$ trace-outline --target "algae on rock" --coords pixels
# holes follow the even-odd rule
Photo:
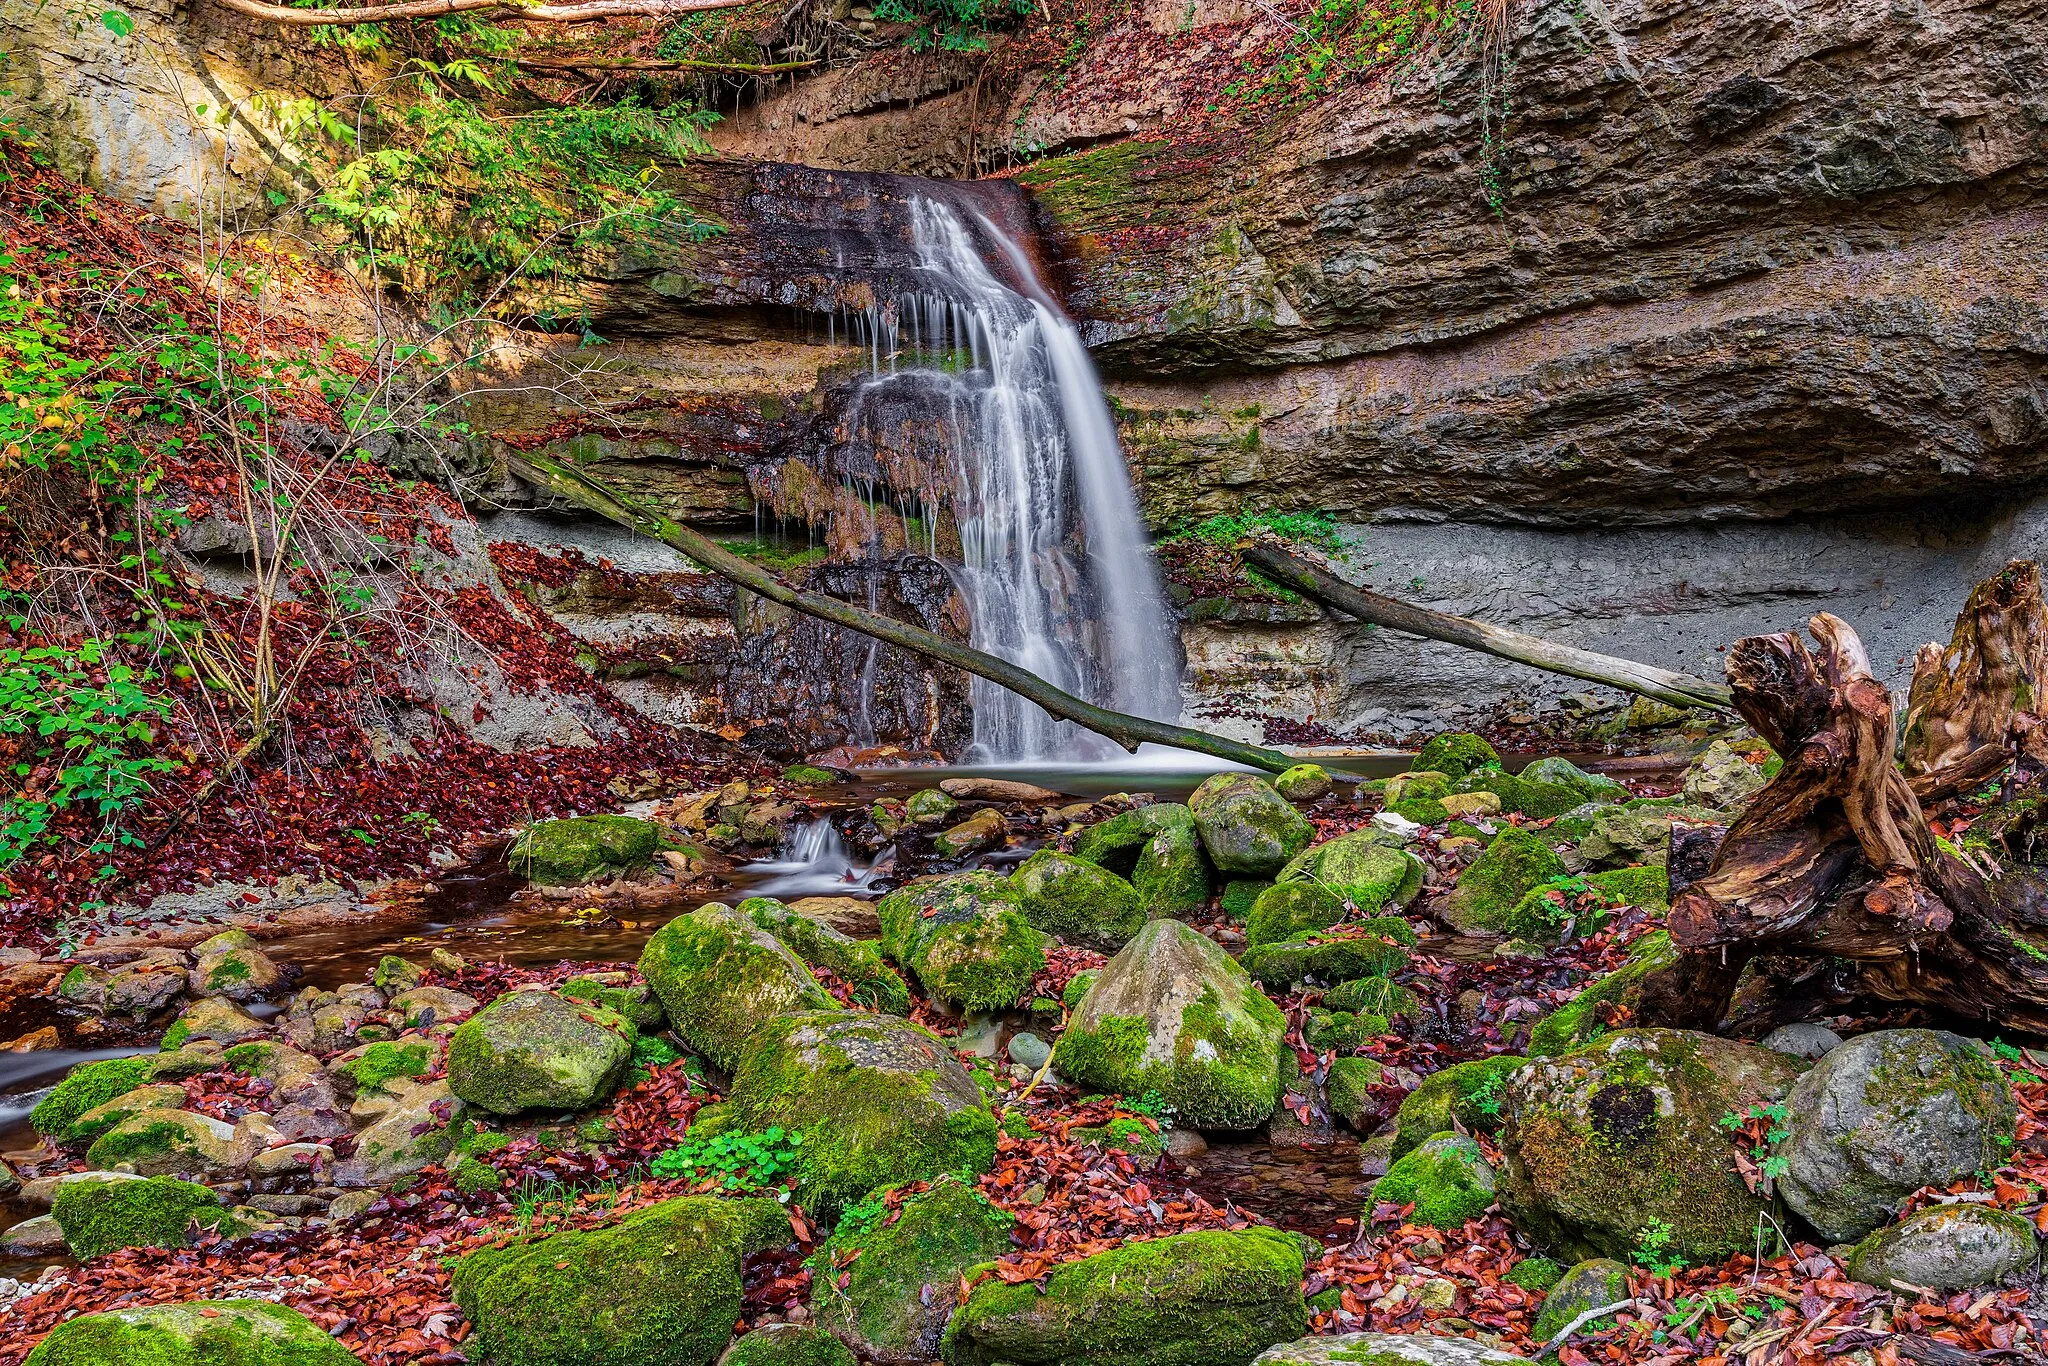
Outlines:
[[[992,1261],[1009,1251],[1014,1217],[995,1207],[968,1182],[942,1175],[928,1191],[905,1198],[894,1221],[846,1216],[818,1253],[820,1272],[813,1277],[810,1304],[814,1320],[868,1360],[883,1363],[925,1362],[938,1357],[945,1327],[960,1299],[964,1272],[977,1264]],[[821,1270],[836,1267],[846,1284]]]
[[[1505,826],[1475,861],[1463,871],[1445,904],[1444,916],[1459,931],[1500,931],[1517,903],[1535,887],[1567,875],[1563,861],[1541,835],[1518,826]]]
[[[637,967],[658,996],[674,1031],[721,1070],[732,1071],[753,1031],[773,1017],[792,1012],[835,1009],[838,1004],[789,948],[738,910],[713,903],[670,921],[647,942]]]
[[[915,973],[928,993],[963,1010],[1006,1009],[1022,1000],[1030,983],[1045,962],[1045,937],[1030,925],[1018,903],[1018,891],[1008,878],[990,872],[968,872],[914,882],[885,896],[877,906],[883,952]]]
[[[572,886],[602,877],[632,872],[645,867],[668,842],[666,831],[651,822],[621,815],[590,815],[536,822],[516,839],[506,854],[510,868],[542,886]]]
[[[1314,839],[1315,827],[1262,777],[1239,773],[1222,773],[1207,779],[1190,798],[1188,806],[1211,863],[1225,875],[1272,876]]]
[[[1076,857],[1045,848],[1033,854],[1011,876],[1027,921],[1036,929],[1068,943],[1093,948],[1106,953],[1117,953],[1149,919],[1136,888],[1111,871]]]
[[[63,1321],[28,1355],[25,1366],[361,1366],[357,1358],[311,1321],[290,1308],[261,1299],[234,1299],[165,1304],[84,1314]]]
[[[513,1115],[535,1110],[580,1111],[609,1096],[624,1078],[637,1034],[626,1018],[595,1003],[569,1001],[549,991],[524,990],[507,993],[457,1028],[449,1044],[446,1079],[453,1093],[467,1103],[494,1114]]]

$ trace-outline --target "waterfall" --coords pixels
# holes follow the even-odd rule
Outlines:
[[[971,611],[971,643],[1098,705],[1167,721],[1179,714],[1179,653],[1107,403],[1079,334],[1037,279],[1022,248],[986,217],[919,196],[910,205],[917,289],[867,311],[864,323],[876,391],[903,381],[938,387],[946,425],[951,505],[963,550],[958,582]],[[1111,757],[1121,751],[994,684],[975,678],[972,758],[983,762]],[[1018,288],[999,279],[977,242],[977,233],[1006,265]]]

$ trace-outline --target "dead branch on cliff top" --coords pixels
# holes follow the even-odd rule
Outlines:
[[[1199,730],[1109,710],[1077,698],[1013,663],[900,621],[863,610],[838,599],[790,587],[774,575],[651,508],[566,465],[537,454],[513,455],[508,464],[513,474],[630,529],[675,547],[701,566],[740,587],[805,614],[992,681],[1032,701],[1051,714],[1109,738],[1130,751],[1149,741],[1272,772],[1280,772],[1297,762],[1285,754]]]

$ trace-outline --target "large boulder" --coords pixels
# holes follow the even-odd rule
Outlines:
[[[1313,802],[1330,793],[1335,785],[1327,770],[1315,763],[1303,763],[1292,766],[1279,774],[1273,780],[1274,789],[1290,802],[1301,803]]]
[[[1146,922],[1148,917],[1138,892],[1129,882],[1098,865],[1052,850],[1039,850],[1024,862],[1012,876],[1025,917],[1034,928],[1068,942],[1115,954]]]
[[[804,1205],[828,1213],[882,1185],[933,1179],[944,1173],[979,1175],[993,1163],[996,1126],[979,1086],[938,1037],[906,1020],[854,1012],[813,1012],[768,1020],[748,1043],[734,1075],[727,1108],[740,1128],[757,1132],[774,1126],[803,1136],[793,1172]]]
[[[274,992],[284,981],[283,971],[274,961],[252,944],[228,943],[209,948],[204,943],[195,950],[195,964],[188,974],[188,986],[193,995],[242,1002],[257,1000]]]
[[[1210,894],[1210,869],[1190,810],[1181,803],[1157,803],[1121,813],[1084,830],[1075,840],[1073,855],[1127,878],[1135,888],[1149,917],[1184,916],[1203,908]]]
[[[380,1119],[356,1136],[354,1154],[337,1167],[335,1181],[341,1186],[383,1186],[399,1182],[427,1168],[442,1163],[454,1145],[453,1126],[465,1117],[466,1108],[445,1079],[419,1083],[404,1093]]]
[[[789,948],[737,909],[711,904],[669,922],[649,940],[638,963],[640,972],[655,991],[674,1030],[721,1070],[734,1068],[750,1035],[762,1022],[789,1012],[833,1009],[838,1004]]]
[[[1442,1133],[1429,1138],[1394,1162],[1372,1189],[1372,1202],[1412,1207],[1407,1220],[1415,1225],[1456,1232],[1469,1220],[1480,1216],[1493,1204],[1497,1187],[1497,1176],[1476,1141],[1462,1134]]]
[[[361,1366],[357,1358],[301,1313],[264,1299],[239,1299],[189,1302],[110,1310],[76,1317],[60,1323],[26,1359],[28,1366]]]
[[[1538,1020],[1530,1029],[1527,1050],[1531,1057],[1563,1054],[1597,1037],[1615,1023],[1635,1018],[1644,980],[1678,962],[1679,951],[1666,931],[1656,930],[1642,936],[1630,946],[1630,957],[1623,965],[1586,986],[1577,997]]]
[[[85,1112],[58,1138],[60,1142],[73,1145],[89,1144],[134,1115],[146,1110],[186,1108],[188,1096],[183,1086],[167,1082],[145,1085]]]
[[[135,1112],[96,1139],[86,1153],[87,1165],[98,1170],[127,1170],[143,1176],[174,1176],[202,1180],[221,1180],[237,1176],[263,1144],[256,1137],[236,1126],[201,1114],[175,1109],[154,1109]]]
[[[1286,1028],[1285,1017],[1226,953],[1212,941],[1176,920],[1152,921],[1104,967],[1079,1004],[1053,1052],[1054,1066],[1064,1078],[1086,1089],[1135,1096],[1156,1089],[1186,1127],[1233,1130],[1254,1128],[1271,1114],[1281,1095],[1280,1066]]]
[[[1586,771],[1563,757],[1555,756],[1537,760],[1527,765],[1516,775],[1525,783],[1567,788],[1577,795],[1578,802],[1615,803],[1628,801],[1631,795],[1625,786],[1613,779]]]
[[[638,870],[648,865],[668,841],[663,829],[652,822],[622,815],[594,815],[536,822],[517,838],[506,854],[512,870],[543,886],[575,885]]]
[[[1209,778],[1195,792],[1187,805],[1212,864],[1225,875],[1270,877],[1314,840],[1315,827],[1263,778],[1250,774],[1224,773]]]
[[[938,1358],[946,1325],[960,1299],[964,1272],[977,1264],[992,1261],[1010,1250],[1014,1217],[994,1206],[969,1184],[947,1176],[926,1192],[904,1198],[893,1219],[879,1212],[866,1219],[846,1218],[821,1250],[823,1264],[834,1268],[836,1275],[818,1274],[812,1280],[811,1309],[814,1320],[869,1362],[921,1363]]]
[[[1943,1187],[1971,1172],[2000,1165],[2010,1150],[2017,1121],[2016,1103],[2001,1074],[1975,1042],[1942,1031],[1901,1028],[1860,1035],[1829,1051],[1791,1090],[1785,1136],[1775,1153],[1786,1165],[1776,1184],[1786,1203],[1831,1242],[1853,1241],[1888,1221],[1914,1191],[1925,1185]]]
[[[1402,908],[1422,889],[1423,867],[1414,856],[1389,846],[1385,836],[1371,828],[1352,832],[1304,851],[1283,867],[1273,886],[1260,893],[1246,919],[1246,944],[1253,947],[1292,938],[1306,931],[1324,929],[1353,913],[1369,917]]]
[[[730,1339],[740,1310],[742,1258],[789,1241],[789,1223],[775,1201],[693,1196],[669,1200],[632,1212],[615,1224],[469,1252],[453,1263],[452,1294],[477,1331],[465,1346],[481,1366],[710,1366]]]
[[[1564,862],[1542,835],[1519,826],[1505,826],[1475,861],[1463,871],[1443,907],[1444,918],[1460,932],[1499,932],[1522,897],[1536,887],[1566,875]]]
[[[1739,1177],[1723,1118],[1783,1100],[1798,1073],[1794,1060],[1768,1050],[1683,1030],[1635,1029],[1616,1032],[1561,1057],[1536,1059],[1507,1076],[1502,1088],[1501,1203],[1524,1231],[1549,1249],[1577,1255],[1630,1256],[1648,1233],[1669,1252],[1695,1262],[1714,1260],[1754,1247],[1759,1218],[1770,1206]]]
[[[1008,1366],[1012,1363],[1116,1363],[1120,1366],[1239,1366],[1266,1348],[1301,1337],[1309,1317],[1301,1292],[1304,1253],[1294,1235],[1264,1227],[1235,1232],[1205,1231],[1134,1243],[1055,1267],[1041,1284],[1009,1284],[994,1278],[981,1281],[955,1316],[946,1336],[947,1360],[955,1366]]]
[[[1271,1348],[1255,1359],[1252,1366],[1509,1366],[1529,1360],[1464,1338],[1429,1335],[1360,1332],[1307,1338]]]
[[[448,1049],[447,1078],[450,1089],[463,1101],[492,1114],[513,1115],[535,1110],[582,1111],[610,1095],[625,1077],[636,1032],[623,1017],[597,1004],[569,1001],[549,991],[521,990],[503,995],[456,1030]]]
[[[1308,980],[1331,986],[1371,977],[1388,977],[1406,965],[1409,958],[1407,947],[1415,942],[1414,930],[1398,917],[1375,917],[1364,921],[1345,923],[1323,932],[1306,932],[1286,940],[1255,945],[1245,952],[1241,964],[1259,982],[1275,989],[1286,989]]]
[[[778,939],[810,968],[828,970],[844,981],[855,1000],[883,1014],[906,1014],[910,1008],[909,989],[899,974],[884,961],[880,948],[872,941],[853,938],[822,920],[805,915],[775,899],[758,897],[743,900],[737,909]]]
[[[929,994],[966,1011],[1005,1009],[1021,1000],[1045,961],[1045,937],[1030,925],[1018,903],[1018,891],[1008,878],[990,872],[970,872],[919,881],[892,892],[878,904],[883,950],[895,961],[913,971]]]
[[[1915,1292],[1922,1289],[1949,1292],[1990,1284],[2034,1263],[2039,1249],[2033,1225],[2023,1216],[1978,1205],[1959,1204],[1922,1208],[1893,1225],[1878,1229],[1856,1245],[1846,1260],[1850,1277],[1877,1287]]]
[[[129,1247],[178,1248],[189,1246],[194,1230],[216,1230],[231,1234],[236,1226],[215,1192],[206,1186],[169,1177],[132,1180],[78,1180],[59,1185],[51,1210],[73,1255],[85,1260]]]
[[[1501,1055],[1454,1064],[1431,1074],[1402,1100],[1396,1115],[1396,1129],[1390,1156],[1398,1160],[1436,1134],[1451,1132],[1459,1125],[1472,1132],[1492,1133],[1500,1127],[1505,1079],[1528,1061],[1515,1055]]]

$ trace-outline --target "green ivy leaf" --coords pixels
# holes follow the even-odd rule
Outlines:
[[[108,31],[118,38],[126,38],[132,35],[134,28],[134,23],[131,17],[125,13],[117,10],[108,10],[101,15],[101,22]]]

